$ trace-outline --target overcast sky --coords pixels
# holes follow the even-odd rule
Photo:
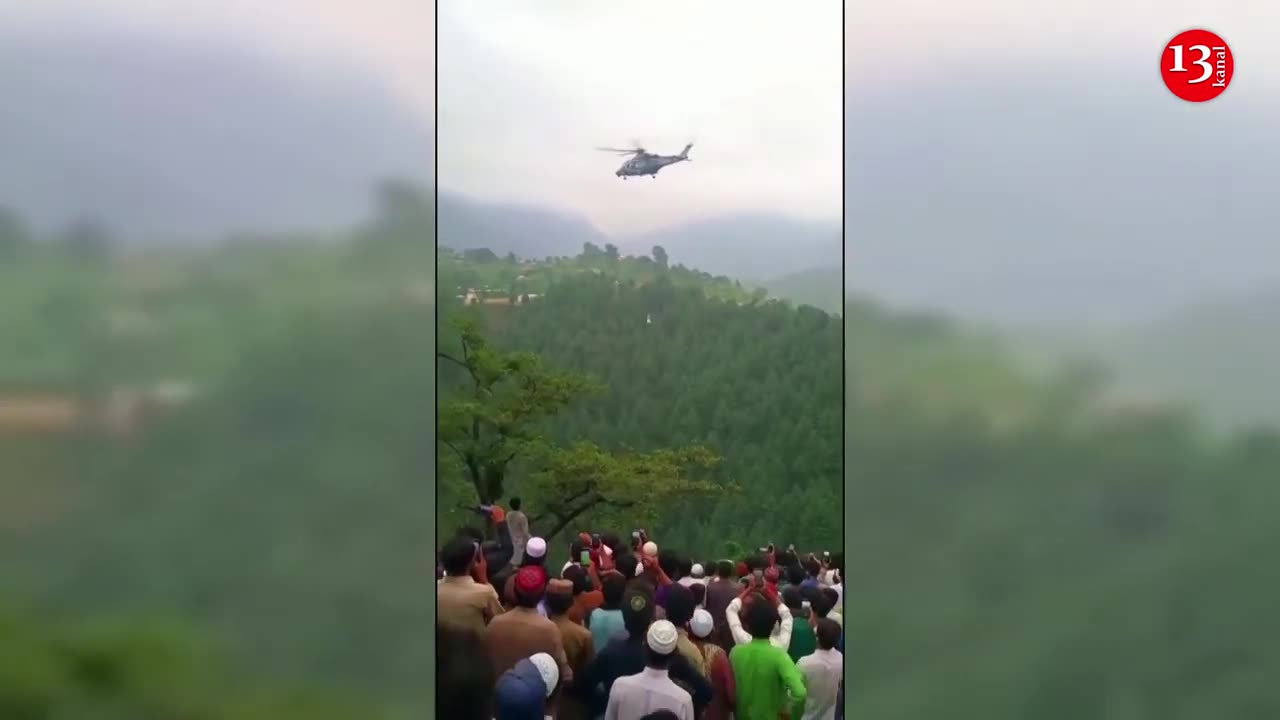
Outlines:
[[[1135,307],[1163,308],[1195,298],[1280,285],[1280,254],[1273,229],[1280,226],[1280,144],[1274,142],[1280,116],[1280,7],[1268,0],[1080,0],[1070,3],[1029,0],[900,0],[890,3],[847,3],[848,116],[846,154],[841,158],[841,36],[838,2],[655,2],[451,0],[440,9],[440,186],[486,198],[532,202],[581,211],[607,231],[630,230],[731,210],[775,211],[814,218],[840,215],[841,159],[848,161],[846,233],[851,278],[882,297],[986,315],[1035,312],[1041,298],[1052,298],[1064,316]],[[112,0],[108,15],[99,0],[0,0],[5,26],[120,26],[171,38],[196,37],[256,46],[312,68],[318,83],[335,61],[357,64],[382,78],[430,126],[434,108],[434,8],[421,0],[228,0]],[[1238,64],[1232,87],[1204,106],[1179,102],[1161,86],[1157,63],[1166,40],[1194,25],[1214,29],[1231,44]],[[619,159],[591,148],[634,140],[657,152],[673,152],[694,139],[693,163],[667,169],[655,180],[614,178]]]
[[[272,53],[295,65],[314,64],[318,70],[311,79],[323,83],[321,67],[350,62],[378,75],[421,113],[428,130],[434,109],[434,19],[432,3],[424,0],[199,0],[0,0],[0,13],[6,26],[54,31],[116,29],[147,33],[163,39],[210,41],[249,46],[254,52]]]
[[[607,231],[642,230],[684,219],[743,210],[775,212],[815,219],[839,219],[841,202],[842,70],[841,4],[833,0],[782,5],[770,1],[694,2],[641,0],[516,3],[501,0],[471,0],[440,5],[439,182],[442,187],[480,196],[536,202],[581,211]],[[595,146],[624,146],[638,139],[648,151],[672,155],[693,141],[692,163],[665,169],[657,178],[617,179],[613,173],[625,158],[594,151]]]

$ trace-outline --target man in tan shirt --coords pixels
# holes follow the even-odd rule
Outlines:
[[[573,620],[571,611],[575,606],[574,585],[571,581],[559,579],[549,581],[546,596],[546,605],[549,619],[553,622],[560,632],[567,659],[575,677],[584,677],[586,667],[595,656],[591,631]],[[589,720],[590,714],[587,704],[570,690],[561,694],[556,720]]]
[[[449,541],[442,550],[442,560],[446,575],[437,585],[437,598],[438,618],[440,622],[470,629],[483,633],[486,626],[503,611],[496,590],[487,580],[487,570],[483,554],[476,543],[469,538],[459,536]]]
[[[494,618],[490,624],[485,639],[485,644],[496,672],[500,675],[515,666],[517,662],[540,652],[546,653],[555,659],[560,668],[560,682],[567,685],[573,680],[573,672],[569,665],[560,631],[552,621],[542,616],[536,608],[542,600],[546,584],[545,570],[538,566],[527,566],[516,572],[513,585],[516,607]]]

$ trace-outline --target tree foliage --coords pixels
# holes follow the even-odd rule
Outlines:
[[[481,504],[491,504],[504,495],[507,469],[523,452],[527,452],[541,440],[532,427],[536,421],[555,414],[579,396],[594,389],[591,383],[579,375],[554,371],[543,366],[537,355],[526,352],[503,353],[492,348],[481,335],[475,323],[464,319],[457,322],[460,350],[458,356],[442,351],[437,356],[466,374],[466,388],[462,396],[441,400],[437,440],[458,456],[466,470],[468,480]]]
[[[447,391],[441,400],[438,441],[459,459],[467,480],[480,504],[494,503],[503,497],[509,468],[524,458],[529,480],[527,495],[540,510],[534,521],[543,535],[553,538],[575,522],[617,520],[633,523],[653,517],[664,502],[721,492],[727,488],[700,475],[700,471],[710,471],[721,462],[717,454],[703,445],[639,452],[623,449],[614,452],[584,439],[563,446],[549,441],[544,433],[545,421],[551,421],[575,400],[600,389],[584,375],[549,369],[535,353],[497,351],[481,334],[474,318],[457,319],[459,353],[439,352],[438,356],[454,369],[462,371],[464,378],[455,394]]]
[[[589,441],[579,441],[566,448],[552,448],[544,451],[537,471],[530,476],[530,495],[540,500],[541,513],[534,518],[534,524],[548,537],[554,537],[576,522],[592,527],[651,526],[669,504],[701,496],[717,496],[732,487],[700,476],[718,465],[721,458],[713,451],[701,445],[644,452],[628,451],[610,452]]]

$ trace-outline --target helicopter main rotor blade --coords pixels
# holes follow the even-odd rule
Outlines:
[[[619,153],[624,154],[634,154],[638,152],[643,152],[643,149],[635,148],[629,149],[598,147],[597,150],[602,151]]]

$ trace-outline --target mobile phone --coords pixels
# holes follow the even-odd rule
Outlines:
[[[593,548],[598,548],[601,546],[602,542],[601,536],[598,534],[593,534],[591,537],[592,542],[591,543]]]
[[[823,556],[829,558],[830,556],[830,552],[828,551],[824,551],[823,554]]]
[[[590,552],[586,550],[582,550],[580,554],[580,562],[585,565],[590,564]]]

